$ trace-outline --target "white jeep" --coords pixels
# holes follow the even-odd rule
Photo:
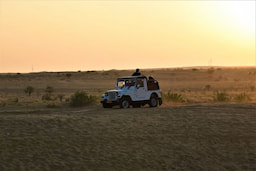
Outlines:
[[[104,108],[110,108],[115,105],[120,105],[121,108],[129,108],[131,104],[134,107],[140,107],[149,104],[151,108],[152,107],[157,107],[157,106],[162,104],[161,91],[160,91],[158,82],[151,77],[148,80],[146,76],[139,75],[141,76],[131,76],[120,78],[117,79],[116,90],[110,90],[103,94],[101,103],[102,103]]]

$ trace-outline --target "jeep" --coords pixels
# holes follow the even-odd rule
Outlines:
[[[117,80],[116,89],[107,91],[106,93],[102,95],[102,100],[101,102],[104,108],[110,108],[116,105],[118,105],[122,108],[128,108],[131,106],[136,107],[140,107],[149,104],[150,107],[157,107],[157,106],[162,104],[162,100],[161,93],[158,82],[151,77],[150,76],[148,80],[146,76],[139,75],[141,76],[131,76],[119,78]]]

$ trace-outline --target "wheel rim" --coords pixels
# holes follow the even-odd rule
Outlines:
[[[151,104],[152,106],[156,106],[157,104],[157,100],[154,98],[151,99]]]
[[[126,100],[125,99],[122,103],[122,107],[124,108],[128,108],[129,106],[129,102]]]

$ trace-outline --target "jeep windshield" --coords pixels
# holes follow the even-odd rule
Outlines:
[[[118,79],[117,82],[117,88],[119,89],[128,88],[128,89],[134,86],[135,86],[135,79]]]

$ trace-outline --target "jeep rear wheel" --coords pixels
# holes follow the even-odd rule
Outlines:
[[[130,102],[128,98],[123,98],[120,105],[121,108],[126,108],[124,109],[129,108],[130,104]]]
[[[158,103],[158,100],[156,96],[152,95],[150,99],[150,104],[149,102],[150,107],[157,107]]]

